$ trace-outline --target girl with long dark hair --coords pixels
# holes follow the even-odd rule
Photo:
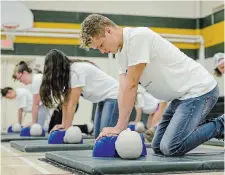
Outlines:
[[[117,122],[118,118],[118,107],[117,100],[118,86],[118,82],[114,79],[105,73],[100,69],[93,63],[89,61],[85,60],[77,60],[79,59],[72,60],[67,57],[64,53],[56,49],[48,51],[45,60],[43,75],[43,79],[40,90],[40,94],[41,100],[46,107],[52,107],[56,104],[62,104],[63,117],[61,125],[57,125],[52,129],[55,130],[61,128],[68,129],[72,124],[75,109],[81,95],[85,99],[90,101],[93,103],[98,103],[95,115],[94,124],[94,134],[96,139],[102,129],[107,126],[115,126]]]

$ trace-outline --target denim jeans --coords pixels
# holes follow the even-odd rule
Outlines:
[[[217,117],[216,119],[208,123],[203,124],[204,120],[207,115],[217,102],[219,95],[219,90],[217,85],[213,90],[201,96],[184,100],[179,100],[177,99],[173,100],[164,113],[160,122],[156,130],[152,143],[152,147],[155,153],[163,154],[166,156],[181,156],[203,143],[220,134],[224,131],[224,116]]]
[[[104,127],[112,127],[116,126],[118,120],[119,114],[117,99],[105,99],[107,100],[98,103],[97,106],[95,114],[94,123],[94,136],[96,139]]]

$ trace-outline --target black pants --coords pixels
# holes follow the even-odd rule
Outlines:
[[[54,111],[51,117],[51,120],[50,120],[48,133],[52,130],[54,126],[58,124],[62,124],[62,110],[61,105],[58,105],[56,109]],[[78,103],[75,111],[75,113],[76,113],[79,107],[79,105]]]

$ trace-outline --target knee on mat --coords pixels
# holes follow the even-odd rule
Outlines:
[[[162,153],[159,148],[152,148],[155,154],[162,154]]]
[[[152,142],[151,145],[151,147],[156,154],[159,153],[161,153],[159,146],[159,145],[154,142]]]
[[[181,156],[185,154],[181,151],[180,147],[178,147],[174,145],[164,142],[161,142],[160,145],[160,151],[164,154],[162,155],[169,156]]]

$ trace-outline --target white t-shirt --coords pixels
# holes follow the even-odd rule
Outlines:
[[[136,99],[135,104],[135,108],[137,109],[141,108],[143,112],[143,113],[147,114],[151,114],[155,112],[156,112],[157,109],[160,102],[159,100],[155,98],[150,94],[146,92],[141,92],[143,93],[138,93]]]
[[[147,64],[140,78],[140,82],[143,87],[152,95],[156,98],[161,100],[168,101],[175,99],[181,99],[179,100],[187,99],[200,96],[205,94],[210,91],[216,86],[217,82],[209,72],[201,65],[190,58],[182,52],[176,47],[168,41],[150,29],[145,27],[140,27],[136,28],[123,28],[123,49],[116,54],[120,67],[119,73],[124,74],[130,65],[131,66],[136,65],[142,63],[147,63]]]
[[[31,86],[31,90],[33,95],[38,94],[39,94],[40,88],[42,81],[43,74],[33,74],[33,76]]]
[[[16,99],[19,110],[21,107],[23,111],[26,112],[30,112],[32,111],[32,107],[33,99],[31,92],[24,88],[19,88],[15,90],[16,92]]]
[[[31,91],[33,95],[39,94],[40,92],[40,87],[42,83],[43,74],[33,74],[31,86],[29,88]],[[48,119],[50,117],[51,117],[53,113],[53,109],[49,108],[46,108],[46,109],[41,112],[43,112],[42,115],[46,115]],[[40,101],[39,106],[39,108],[44,104]]]
[[[89,63],[80,62],[76,62],[71,65],[70,78],[71,78],[70,83],[71,88],[81,87],[82,88],[82,92],[83,98],[95,103],[106,100],[107,99],[117,99],[118,89],[119,85],[117,81],[113,78],[102,71],[102,70],[95,66]]]
[[[33,74],[32,81],[30,88],[33,95],[39,94],[40,88],[42,82],[43,74]],[[39,106],[43,105],[42,104],[42,103],[40,100]]]

